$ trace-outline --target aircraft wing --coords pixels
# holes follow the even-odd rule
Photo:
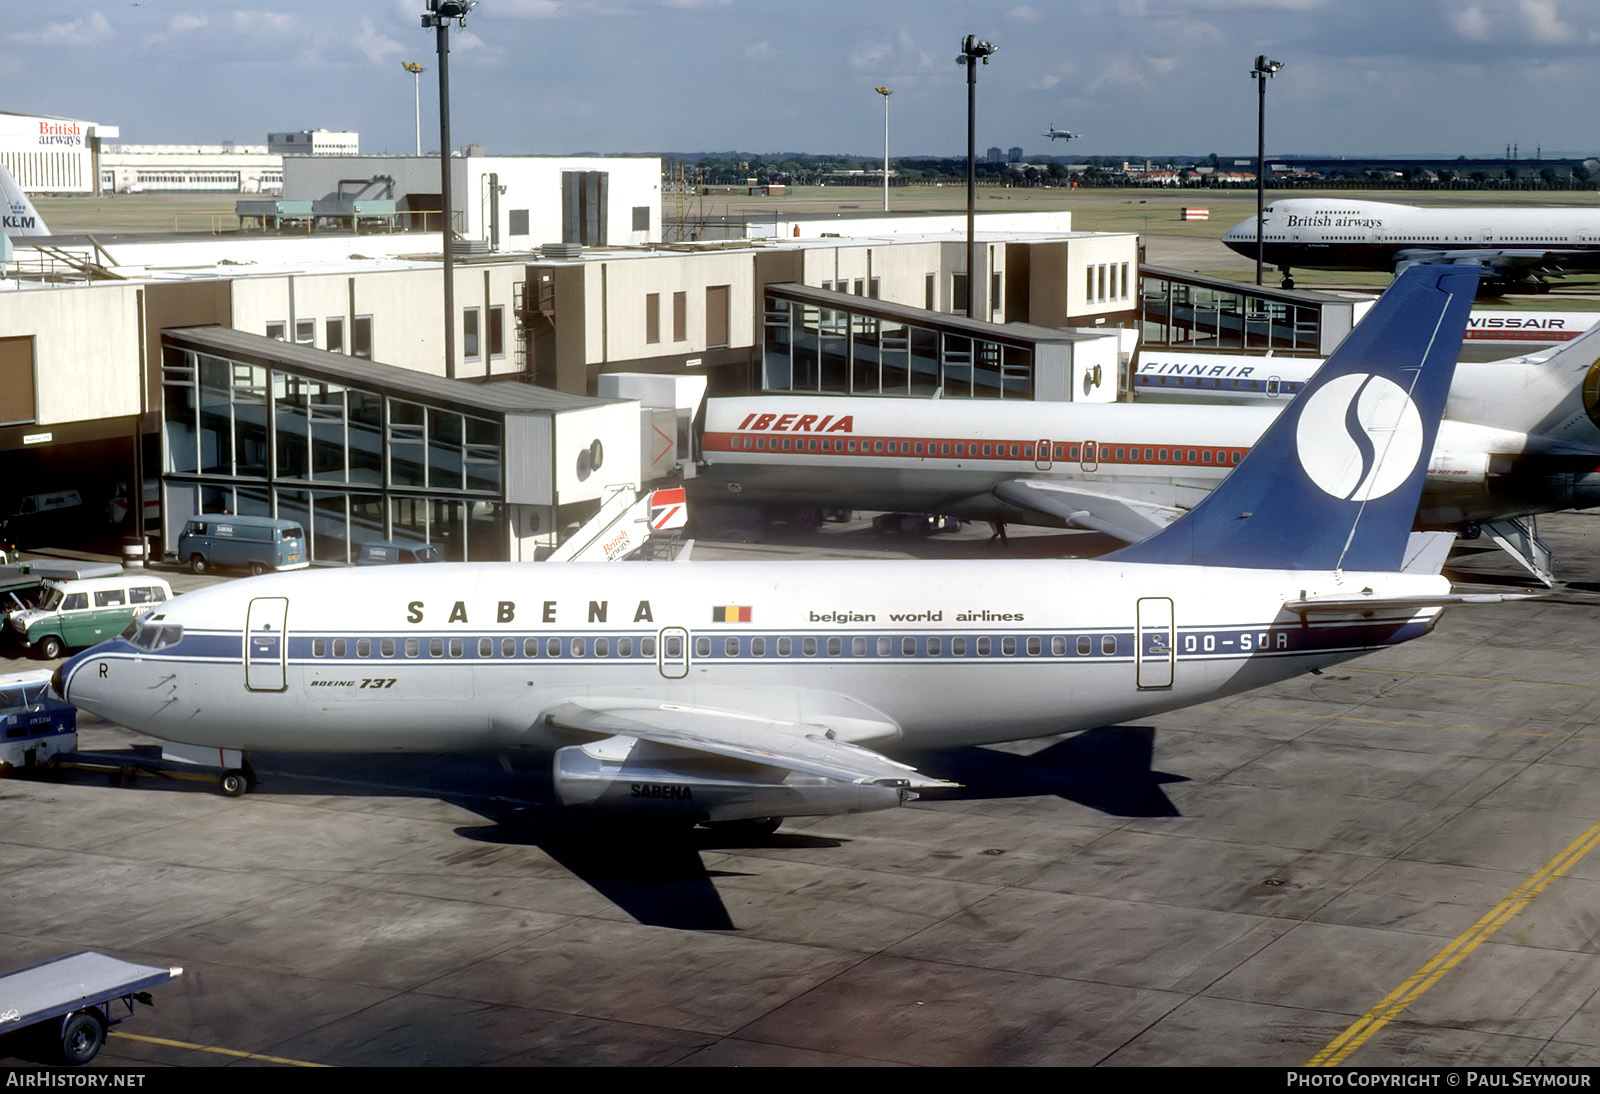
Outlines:
[[[862,719],[840,719],[837,727],[819,723],[795,723],[746,715],[720,709],[646,700],[590,698],[565,701],[546,713],[545,722],[553,727],[604,736],[621,736],[849,782],[921,789],[953,787],[957,784],[925,776],[874,751],[827,735],[837,730],[857,736],[871,729]],[[896,727],[881,722],[882,735],[893,733]]]
[[[991,490],[994,495],[1009,504],[1043,513],[1072,525],[1101,532],[1130,543],[1142,540],[1166,527],[1182,515],[1182,510],[1089,490],[1076,485],[1031,479],[1017,479],[999,483]]]
[[[1411,266],[1421,264],[1468,264],[1481,265],[1496,271],[1523,271],[1549,274],[1559,272],[1578,256],[1573,253],[1556,249],[1500,248],[1485,248],[1469,250],[1447,250],[1417,248],[1399,251],[1396,255],[1396,274]]]

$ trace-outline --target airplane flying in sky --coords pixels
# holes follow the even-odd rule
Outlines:
[[[1052,140],[1059,139],[1071,140],[1081,136],[1081,134],[1062,129],[1058,129],[1052,124],[1041,134]]]
[[[1400,271],[1416,263],[1466,262],[1486,267],[1485,284],[1541,287],[1545,279],[1569,272],[1600,270],[1600,209],[1580,207],[1420,207],[1396,203],[1328,198],[1287,198],[1274,201],[1262,211],[1266,226],[1262,261],[1281,270],[1283,288],[1294,288],[1292,269]],[[1252,260],[1257,254],[1257,220],[1253,215],[1227,231],[1222,238],[1227,246]]]
[[[1443,606],[1464,601],[1437,572],[1443,554],[1408,537],[1479,271],[1425,266],[1401,277],[1227,481],[1166,531],[1102,560],[682,562],[647,565],[489,563],[304,571],[232,581],[176,598],[123,634],[67,661],[53,685],[77,706],[153,736],[234,757],[254,749],[367,752],[540,749],[554,752],[554,783],[561,800],[687,821],[759,821],[887,808],[941,784],[878,750],[951,747],[1050,735],[1148,716],[1296,675],[1427,634]],[[250,778],[242,758],[234,782]]]
[[[1138,373],[1140,400],[1132,404],[953,399],[910,399],[790,394],[707,399],[700,474],[692,483],[697,503],[751,506],[815,506],[941,513],[973,519],[1092,529],[1133,542],[1163,528],[1215,487],[1260,438],[1291,395],[1303,390],[1314,370],[1301,360],[1191,355],[1164,373]],[[1600,503],[1600,328],[1554,350],[1509,360],[1459,364],[1418,509],[1418,527],[1488,534],[1545,584],[1553,582],[1548,552],[1524,517]],[[1185,405],[1146,397],[1164,389],[1239,403],[1254,395],[1258,405]]]

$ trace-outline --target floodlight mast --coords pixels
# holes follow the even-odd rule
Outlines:
[[[413,75],[414,79],[415,123],[415,155],[420,157],[421,153],[420,132],[420,75],[427,70],[419,62],[402,62],[402,67]]]
[[[1257,244],[1256,267],[1256,285],[1263,284],[1264,235],[1264,121],[1266,81],[1283,67],[1283,63],[1270,60],[1264,55],[1258,55],[1250,75],[1258,83],[1258,145],[1257,168],[1257,215],[1256,226]]]
[[[889,97],[893,92],[886,87],[879,87],[874,90],[883,97],[884,111],[884,156],[883,179],[883,208],[884,212],[889,212],[889,139],[888,116],[888,103]]]
[[[963,38],[961,55],[956,58],[956,63],[967,67],[968,104],[967,190],[966,303],[967,318],[974,318],[974,301],[976,296],[975,265],[975,98],[976,65],[980,61],[986,66],[997,47],[972,35]]]
[[[444,315],[445,377],[455,379],[453,272],[453,219],[450,172],[451,144],[449,126],[448,72],[448,25],[453,19],[464,29],[466,16],[477,6],[477,0],[427,0],[427,10],[421,15],[421,26],[425,29],[432,27],[436,30],[436,47],[439,58],[441,202],[444,280]]]

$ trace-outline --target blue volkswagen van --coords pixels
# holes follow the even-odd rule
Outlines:
[[[195,573],[203,573],[214,567],[246,568],[253,574],[309,567],[309,558],[304,530],[296,521],[260,516],[207,514],[191,518],[178,539],[177,558]]]

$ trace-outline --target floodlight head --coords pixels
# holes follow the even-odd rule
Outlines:
[[[975,35],[968,35],[963,38],[962,47],[962,55],[957,60],[957,64],[971,64],[980,59],[987,66],[989,56],[998,49],[989,42],[979,40]]]
[[[1251,73],[1253,78],[1270,78],[1284,66],[1282,62],[1270,60],[1264,55],[1257,55],[1255,66]]]
[[[441,27],[454,18],[460,26],[464,27],[466,17],[477,5],[478,0],[427,0],[428,11],[421,16],[423,27]]]

